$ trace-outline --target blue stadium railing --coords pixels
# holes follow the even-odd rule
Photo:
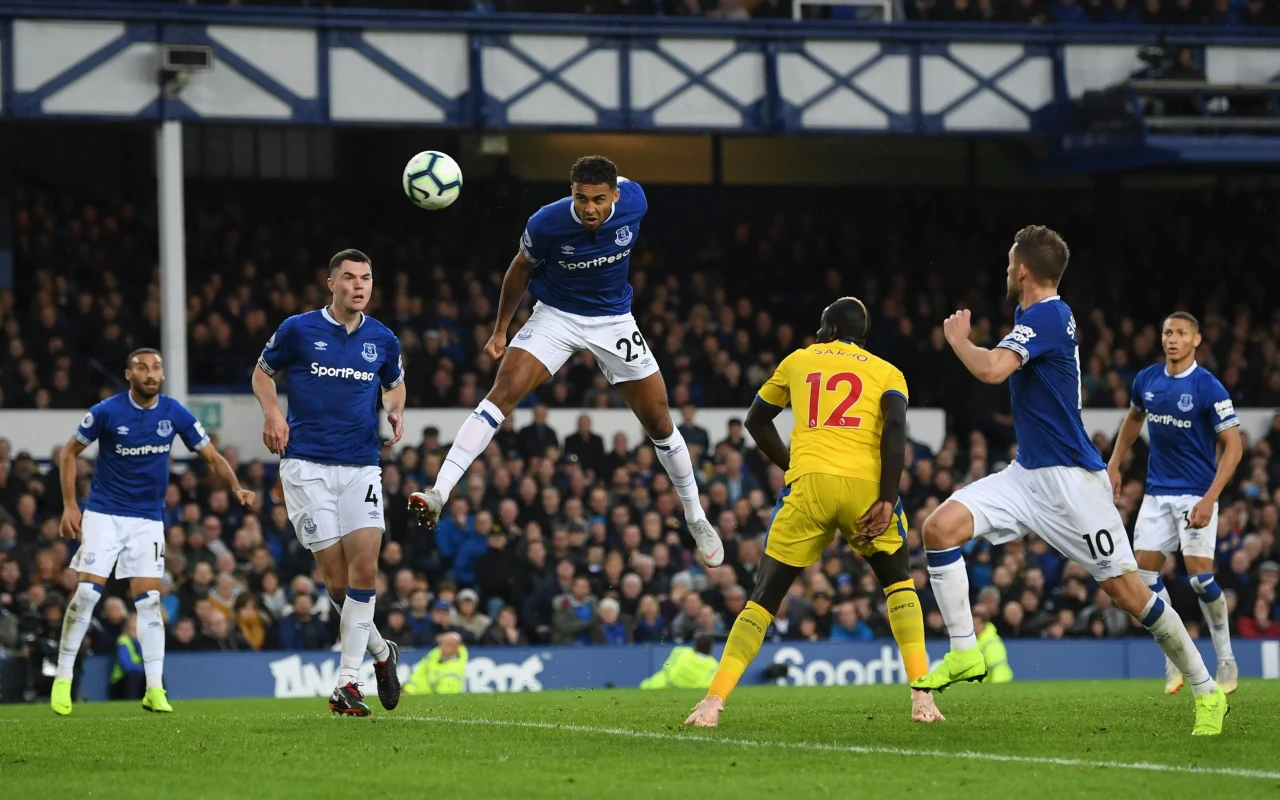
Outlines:
[[[403,124],[490,129],[727,131],[760,134],[833,134],[1051,135],[1062,133],[1072,104],[1086,92],[1145,75],[1135,55],[1140,45],[1190,46],[1212,82],[1268,83],[1280,78],[1280,29],[841,23],[752,22],[540,15],[487,15],[137,4],[16,2],[0,2],[0,117],[153,120],[170,119],[334,125]],[[111,88],[146,75],[120,59],[137,59],[161,42],[211,46],[219,68],[245,79],[207,85],[194,97],[136,85],[114,103]],[[119,22],[118,30],[95,32],[56,30],[40,21]],[[39,45],[66,53],[28,68],[21,55]],[[236,86],[254,102],[224,96]]]

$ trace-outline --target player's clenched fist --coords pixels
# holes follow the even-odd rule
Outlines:
[[[251,506],[256,498],[256,494],[254,491],[246,489],[239,489],[234,492],[237,501],[241,503],[241,505],[247,508]]]
[[[81,523],[82,515],[80,509],[73,506],[65,509],[60,522],[59,529],[59,536],[73,540],[78,540],[81,530]]]
[[[959,342],[968,340],[971,327],[971,312],[967,309],[962,309],[949,316],[943,323],[944,335],[947,341],[953,345]]]
[[[506,349],[506,337],[505,333],[495,333],[488,341],[485,347],[485,352],[495,361],[499,360],[504,356]]]
[[[263,442],[271,453],[283,456],[289,439],[289,426],[282,414],[275,413],[266,415],[264,422],[263,437]]]

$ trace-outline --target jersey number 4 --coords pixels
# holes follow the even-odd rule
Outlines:
[[[819,428],[819,403],[822,391],[836,392],[841,385],[848,385],[847,392],[821,426],[826,427],[856,428],[861,426],[862,417],[857,416],[846,416],[845,412],[857,402],[863,392],[863,382],[856,374],[847,372],[834,374],[826,378],[825,385],[822,373],[816,372],[806,375],[806,381],[810,386],[808,428]]]

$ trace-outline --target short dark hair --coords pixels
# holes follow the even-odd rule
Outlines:
[[[841,297],[825,309],[822,315],[821,324],[833,330],[838,338],[851,340],[860,345],[865,345],[869,331],[869,314],[864,304],[857,297]]]
[[[154,355],[162,359],[160,351],[154,348],[145,347],[136,349],[129,354],[126,361],[126,368],[131,368],[134,360],[143,355]]]
[[[616,165],[606,157],[597,155],[580,157],[571,168],[570,175],[571,183],[592,184],[606,184],[613,188],[617,186],[618,173]]]
[[[1167,319],[1178,319],[1186,321],[1190,324],[1194,333],[1199,332],[1200,328],[1200,324],[1197,318],[1189,312],[1183,311],[1176,311],[1168,315]]]
[[[329,266],[329,270],[330,276],[334,275],[343,262],[349,261],[368,264],[371,266],[371,259],[361,251],[353,248],[348,248],[337,253],[330,259]]]
[[[704,633],[700,633],[695,637],[694,644],[694,650],[699,653],[705,655],[710,655],[712,651],[714,643],[714,639],[711,635]]]
[[[1032,225],[1023,228],[1015,235],[1014,246],[1018,262],[1024,264],[1039,283],[1051,283],[1056,286],[1060,281],[1068,264],[1070,253],[1068,246],[1060,235],[1048,227],[1039,225]]]

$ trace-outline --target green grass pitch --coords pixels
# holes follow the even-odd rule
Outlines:
[[[471,798],[627,798],[978,797],[1179,797],[1280,798],[1280,681],[1251,680],[1240,683],[1222,737],[1194,738],[1191,693],[1165,698],[1158,681],[1019,683],[1001,686],[957,686],[939,697],[948,722],[927,726],[909,722],[907,689],[900,686],[800,688],[746,687],[733,694],[719,730],[686,730],[680,724],[701,692],[582,691],[405,698],[396,712],[384,712],[371,697],[372,719],[340,719],[331,717],[323,700],[174,701],[174,715],[148,715],[135,703],[78,704],[70,718],[56,718],[46,706],[0,707],[0,783],[5,797],[204,798],[364,797]]]

